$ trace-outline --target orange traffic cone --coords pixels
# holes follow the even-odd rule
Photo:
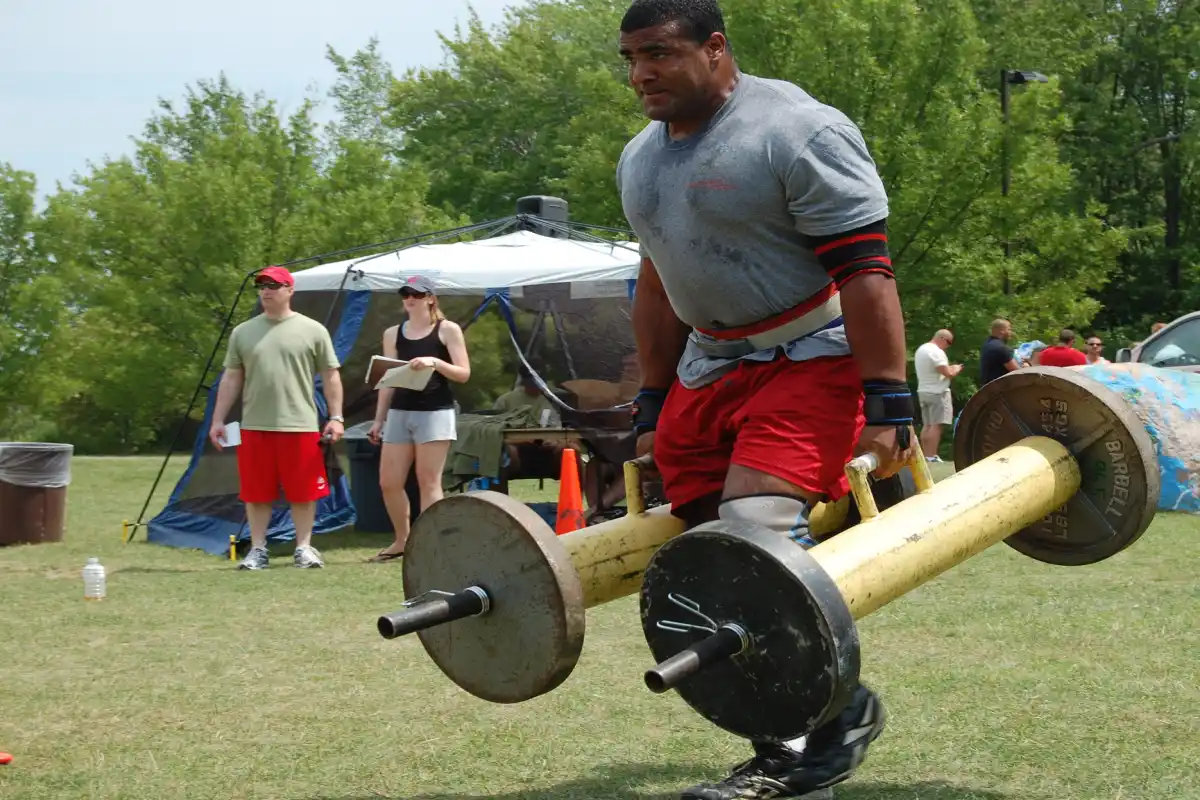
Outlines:
[[[570,448],[564,448],[560,476],[560,490],[557,507],[556,534],[561,535],[585,527],[581,487],[576,452]]]

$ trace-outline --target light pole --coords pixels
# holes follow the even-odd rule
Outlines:
[[[1002,69],[1000,82],[1001,94],[1001,106],[1003,121],[1002,164],[1002,197],[1007,198],[1010,186],[1009,161],[1009,85],[1014,84],[1022,84],[1030,82],[1047,83],[1048,79],[1045,75],[1032,71]],[[1007,200],[1003,209],[1005,230],[1004,251],[1006,260],[1011,256],[1011,244],[1008,239]],[[1003,294],[1010,294],[1012,288],[1006,267],[1004,274]]]

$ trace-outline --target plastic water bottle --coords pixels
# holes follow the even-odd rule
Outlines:
[[[84,596],[86,600],[103,600],[106,595],[106,578],[105,569],[100,563],[98,558],[92,557],[87,562],[82,572],[84,583]]]

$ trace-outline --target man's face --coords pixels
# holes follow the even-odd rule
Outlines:
[[[274,305],[287,302],[290,298],[294,290],[291,286],[269,279],[266,279],[256,282],[256,287],[259,291],[260,297],[264,305]]]
[[[1103,342],[1098,338],[1092,337],[1087,340],[1087,347],[1088,353],[1094,356],[1100,356],[1102,353]]]
[[[652,120],[667,122],[690,120],[704,112],[713,93],[715,68],[726,47],[726,39],[719,33],[713,33],[707,41],[698,43],[682,33],[680,23],[673,21],[661,25],[621,34],[619,42],[620,53],[627,63],[630,83],[641,100],[645,114]]]

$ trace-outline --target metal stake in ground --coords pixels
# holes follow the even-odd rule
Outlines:
[[[681,697],[704,717],[725,730],[753,740],[787,741],[809,733],[838,713],[858,676],[858,645],[854,622],[1000,541],[1044,562],[1068,565],[1091,563],[1112,556],[1137,540],[1154,516],[1160,483],[1151,438],[1124,400],[1101,384],[1064,369],[1036,368],[1014,373],[991,383],[964,407],[955,444],[957,474],[806,551],[766,529],[720,521],[702,525],[662,545],[645,571],[641,596],[643,630],[655,659],[662,662],[645,676],[651,690],[662,687],[660,675],[678,654],[701,646],[714,629],[736,625],[747,634],[745,647],[696,667],[675,686]],[[709,631],[677,628],[679,605],[671,599],[683,595],[710,620]]]

